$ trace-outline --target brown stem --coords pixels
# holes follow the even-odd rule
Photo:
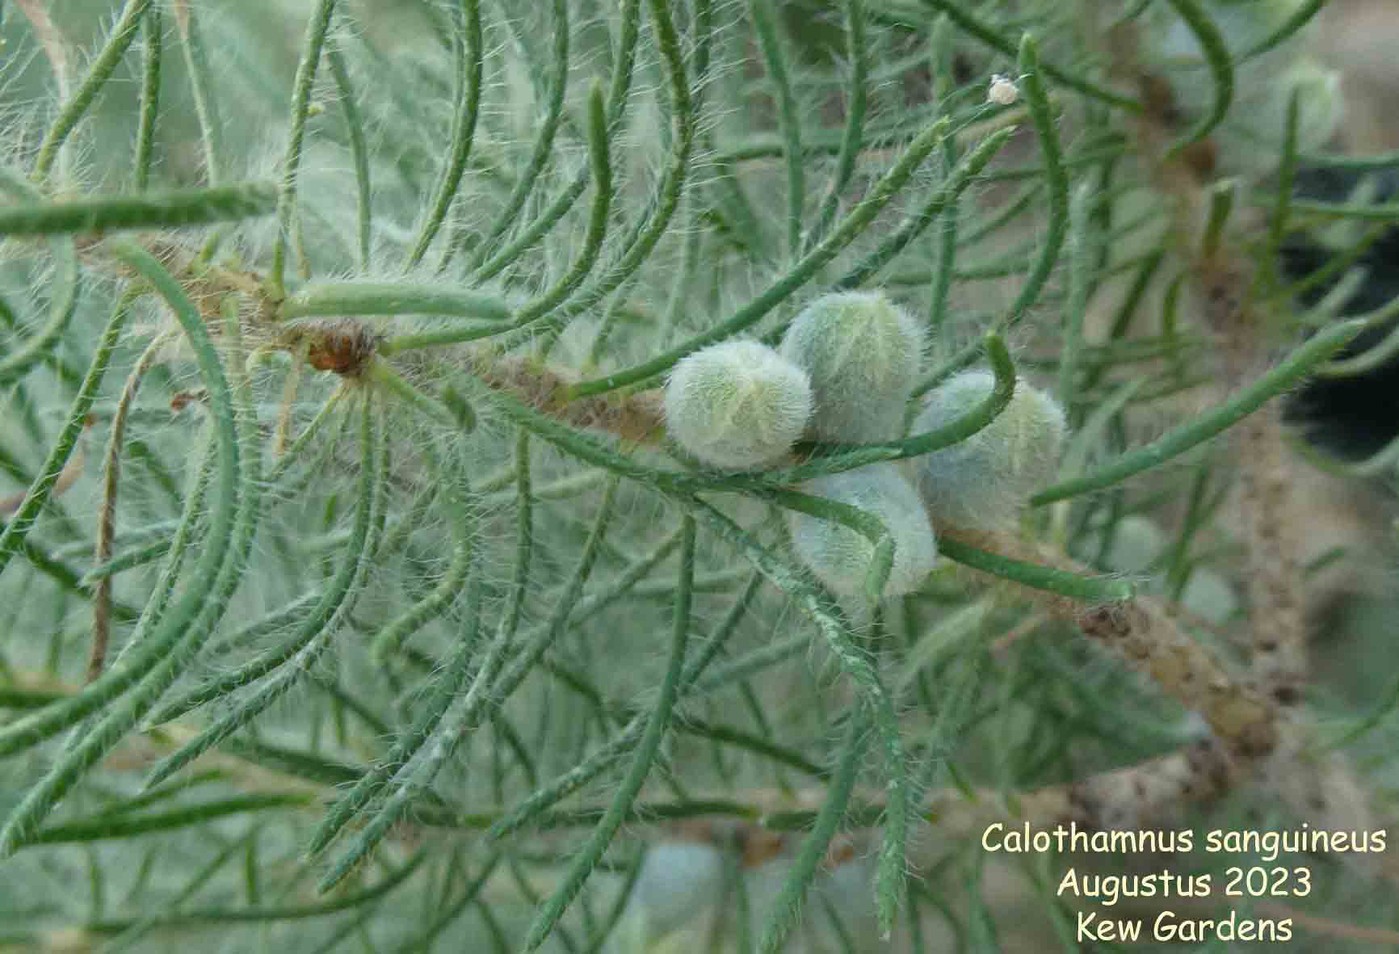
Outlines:
[[[1306,627],[1302,596],[1303,577],[1294,530],[1295,520],[1280,411],[1274,406],[1242,422],[1235,437],[1239,463],[1240,515],[1248,559],[1248,598],[1252,634],[1253,670],[1258,683],[1284,706],[1299,703],[1307,672]]]
[[[168,337],[162,333],[153,339],[142,354],[126,379],[113,416],[103,464],[103,491],[99,509],[98,529],[93,564],[100,565],[111,559],[114,542],[116,509],[121,466],[121,451],[130,410],[146,374],[154,364]],[[86,679],[90,683],[100,675],[105,664],[110,638],[112,607],[112,576],[106,574],[96,582],[93,592],[93,614],[92,635],[86,669]]]
[[[1303,583],[1298,543],[1292,529],[1296,523],[1280,408],[1275,401],[1244,420],[1232,432],[1232,447],[1238,478],[1239,533],[1245,550],[1253,674],[1259,687],[1284,706],[1299,703],[1307,672],[1306,627],[1302,597]],[[1253,297],[1258,287],[1249,266],[1226,247],[1201,262],[1198,271],[1203,320],[1222,337],[1227,385],[1233,387],[1269,360],[1269,329]]]
[[[1197,234],[1208,204],[1205,190],[1215,171],[1214,145],[1206,140],[1194,151],[1172,155],[1162,147],[1178,133],[1179,116],[1168,80],[1145,69],[1138,54],[1137,23],[1124,24],[1114,37],[1115,72],[1138,85],[1147,107],[1137,126],[1141,156],[1162,157],[1151,165],[1152,178],[1172,208],[1170,237],[1189,267],[1200,300],[1201,320],[1221,338],[1227,388],[1249,377],[1254,368],[1267,362],[1271,346],[1268,312],[1256,303],[1260,287],[1253,262],[1237,251],[1239,234],[1260,231],[1260,222],[1243,210],[1234,217],[1249,219],[1216,247],[1199,251]],[[1247,552],[1249,619],[1254,676],[1259,688],[1285,707],[1297,703],[1306,679],[1306,630],[1301,598],[1302,580],[1296,542],[1288,533],[1294,518],[1279,409],[1274,403],[1235,428],[1233,450],[1240,483],[1241,540]]]
[[[655,443],[664,434],[664,415],[661,391],[654,390],[625,395],[603,394],[565,402],[561,397],[563,390],[575,381],[570,375],[528,358],[496,355],[485,349],[472,354],[470,371],[491,387],[508,392],[536,410],[575,427],[608,431],[631,443]]]
[[[1277,741],[1276,707],[1230,673],[1224,664],[1209,649],[1188,635],[1159,602],[1143,596],[1125,603],[1089,606],[1059,595],[1021,587],[1020,593],[1056,617],[1077,625],[1084,634],[1123,660],[1128,666],[1152,679],[1167,695],[1204,717],[1221,741],[1237,756],[1252,758],[1266,755]],[[976,532],[943,526],[938,534],[1019,560],[1052,566],[1077,573],[1085,573],[1087,569],[1053,552],[1007,534]]]

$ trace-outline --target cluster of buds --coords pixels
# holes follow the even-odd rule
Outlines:
[[[900,439],[921,366],[924,343],[921,329],[905,311],[881,292],[846,292],[825,295],[809,303],[791,322],[777,350],[754,341],[732,341],[704,348],[677,363],[666,387],[666,424],[672,440],[693,458],[711,467],[742,470],[768,468],[787,458],[799,438],[849,445]],[[913,461],[914,482],[894,463],[879,463],[807,481],[798,490],[864,511],[883,523],[894,543],[893,561],[881,596],[900,596],[917,590],[935,565],[937,549],[931,518],[961,526],[1000,530],[1016,521],[1032,491],[1055,475],[1066,428],[1063,412],[1051,397],[1023,383],[997,419],[967,440]],[[877,543],[844,523],[803,512],[791,512],[788,523],[794,553],[820,581],[841,599],[859,601]],[[914,426],[915,433],[935,429],[967,414],[989,397],[995,381],[988,372],[970,371],[954,376],[928,396]]]

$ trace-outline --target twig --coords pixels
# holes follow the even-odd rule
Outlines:
[[[664,432],[664,413],[661,392],[655,389],[626,395],[610,392],[566,400],[566,389],[576,381],[572,376],[527,358],[497,355],[483,348],[470,356],[468,370],[492,388],[510,393],[536,410],[572,426],[607,431],[633,443],[655,443]]]
[[[1254,675],[1261,690],[1286,707],[1298,703],[1306,677],[1306,632],[1302,601],[1302,578],[1297,544],[1291,533],[1294,519],[1280,413],[1275,401],[1236,425],[1234,449],[1240,484],[1241,537],[1247,553],[1249,615]],[[1209,213],[1208,185],[1214,165],[1214,146],[1207,138],[1196,144],[1204,150],[1168,153],[1153,166],[1153,176],[1163,193],[1175,203],[1171,234],[1180,252],[1191,261],[1203,322],[1222,337],[1228,391],[1247,381],[1269,356],[1267,312],[1259,306],[1259,291],[1268,291],[1268,283],[1256,280],[1254,265],[1237,251],[1238,241],[1208,241],[1203,251],[1196,248],[1196,227]],[[1138,129],[1143,156],[1162,156],[1161,144],[1174,134],[1172,94],[1165,80],[1146,71],[1137,57],[1135,25],[1128,25],[1115,38],[1118,71],[1132,76],[1139,87],[1152,93]],[[1295,157],[1296,102],[1289,111],[1289,135],[1280,176],[1278,205],[1263,254],[1273,255],[1286,221]],[[1275,267],[1271,261],[1262,264],[1266,279]],[[1260,223],[1249,222],[1245,228],[1258,232]],[[1214,232],[1228,224],[1220,220]]]
[[[1247,553],[1253,674],[1262,697],[1249,690],[1250,705],[1262,703],[1272,715],[1260,769],[1261,783],[1300,816],[1318,827],[1377,828],[1387,823],[1375,815],[1370,796],[1351,768],[1339,756],[1319,751],[1307,727],[1291,712],[1306,678],[1306,640],[1301,567],[1291,529],[1295,524],[1279,410],[1271,406],[1240,422],[1235,430],[1235,461],[1240,480],[1241,537]],[[1214,143],[1204,139],[1193,148],[1158,161],[1151,172],[1160,190],[1174,205],[1170,233],[1178,249],[1192,264],[1204,322],[1222,337],[1228,387],[1247,379],[1269,356],[1267,312],[1260,304],[1271,290],[1274,262],[1264,261],[1263,281],[1255,280],[1254,265],[1236,252],[1238,240],[1219,241],[1228,212],[1210,224],[1203,252],[1196,249],[1196,227],[1211,216],[1209,184],[1215,164]],[[1136,24],[1126,24],[1114,39],[1117,73],[1132,76],[1149,105],[1138,127],[1142,156],[1160,156],[1162,143],[1172,135],[1172,95],[1167,81],[1144,70],[1137,55]],[[1280,171],[1276,210],[1265,235],[1264,256],[1274,256],[1285,230],[1296,158],[1297,101],[1289,106],[1287,142]],[[1250,722],[1238,699],[1226,709],[1230,721]],[[1399,864],[1381,857],[1377,865],[1391,880],[1399,876]],[[1376,861],[1348,855],[1348,864],[1375,867]],[[1245,227],[1258,234],[1259,223],[1251,222]]]
[[[1277,741],[1275,706],[1231,674],[1212,652],[1183,631],[1163,606],[1146,596],[1118,603],[1091,605],[1043,590],[1021,589],[1023,595],[1053,616],[1075,624],[1090,638],[1157,683],[1163,691],[1186,707],[1201,714],[1234,755],[1251,758],[1267,755]],[[1048,550],[1007,535],[939,527],[939,535],[1023,561],[1042,564],[1080,574],[1092,572]]]
[[[127,421],[141,383],[160,355],[170,336],[159,333],[149,344],[128,376],[120,396],[111,424],[103,465],[103,489],[99,513],[97,539],[94,554],[94,564],[99,566],[111,559],[115,536],[116,508],[121,467],[121,456]],[[86,670],[87,681],[92,682],[100,675],[105,664],[110,634],[112,603],[112,576],[104,576],[96,582],[93,593],[93,615],[92,636]]]

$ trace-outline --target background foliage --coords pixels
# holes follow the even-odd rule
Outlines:
[[[1314,501],[1295,490],[1309,465],[1389,488],[1397,445],[1381,441],[1356,460],[1300,443],[1278,407],[1308,375],[1363,376],[1389,360],[1394,303],[1360,298],[1364,255],[1396,214],[1368,174],[1392,161],[1325,154],[1340,106],[1332,83],[1296,52],[1320,3],[1150,2],[710,0],[66,2],[4,2],[0,464],[8,486],[0,565],[0,938],[14,947],[431,950],[879,949],[886,931],[901,950],[1073,948],[1074,899],[1056,896],[1056,858],[989,861],[976,836],[988,818],[1158,826],[1382,828],[1393,772],[1392,605],[1382,596],[1393,554],[1387,501],[1375,532],[1318,551]],[[802,445],[790,463],[765,475],[706,472],[665,441],[655,388],[675,361],[707,343],[747,335],[770,341],[821,291],[880,287],[926,324],[921,394],[974,363],[997,372],[993,397],[943,428],[865,447]],[[1018,377],[1054,391],[1075,427],[1056,482],[1038,492],[1014,534],[939,526],[941,565],[917,593],[852,619],[793,560],[779,517],[802,479],[947,447],[993,421]],[[1383,861],[1314,857],[1318,891],[1303,900],[1317,949],[1367,948],[1351,922],[1396,929]],[[1295,197],[1299,166],[1345,170],[1351,194]],[[1327,647],[1308,663],[1319,607],[1331,608]],[[1200,855],[1170,865],[1212,871],[1238,859]],[[996,73],[1016,84],[1014,103],[987,100]],[[1305,273],[1284,271],[1283,249],[1311,249]]]

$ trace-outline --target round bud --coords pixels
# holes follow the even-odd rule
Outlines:
[[[806,373],[770,348],[758,342],[744,340],[716,344],[689,355],[675,365],[665,390],[666,426],[673,440],[704,464],[727,469],[747,469],[769,465],[781,459],[802,434],[812,410],[812,394]]]
[[[1191,574],[1180,595],[1181,605],[1203,619],[1220,626],[1226,625],[1238,611],[1239,603],[1233,587],[1224,576],[1206,567],[1197,567]]]
[[[1147,573],[1166,548],[1168,541],[1165,535],[1155,522],[1146,517],[1136,514],[1127,514],[1113,524],[1112,535],[1102,562],[1107,567],[1120,572],[1136,574]]]
[[[879,292],[845,292],[823,296],[806,305],[787,330],[781,344],[781,354],[808,372],[814,396],[814,410],[809,429],[820,440],[843,443],[868,443],[898,438],[902,430],[904,409],[915,385],[923,343],[921,330],[904,311]]]
[[[1266,95],[1257,97],[1256,106],[1239,118],[1239,135],[1272,148],[1274,154],[1268,158],[1275,163],[1277,149],[1285,142],[1289,104],[1295,92],[1298,100],[1298,120],[1295,147],[1300,151],[1316,151],[1322,149],[1337,133],[1345,112],[1340,73],[1310,58],[1297,58],[1264,91]]]
[[[880,463],[811,480],[799,487],[803,492],[859,508],[880,520],[891,535],[895,546],[893,563],[883,593],[884,597],[904,595],[916,589],[935,565],[936,547],[935,537],[917,493],[893,463]],[[787,515],[794,553],[838,597],[863,598],[866,578],[876,547],[867,536],[839,522],[793,511]]]
[[[934,518],[970,528],[1005,529],[1014,525],[1028,496],[1055,477],[1066,428],[1063,411],[1051,397],[1020,381],[1009,404],[990,425],[958,444],[930,453],[918,461],[919,488]],[[929,431],[957,420],[986,400],[994,390],[994,375],[985,371],[967,371],[953,377],[931,392],[913,427],[914,434]]]

